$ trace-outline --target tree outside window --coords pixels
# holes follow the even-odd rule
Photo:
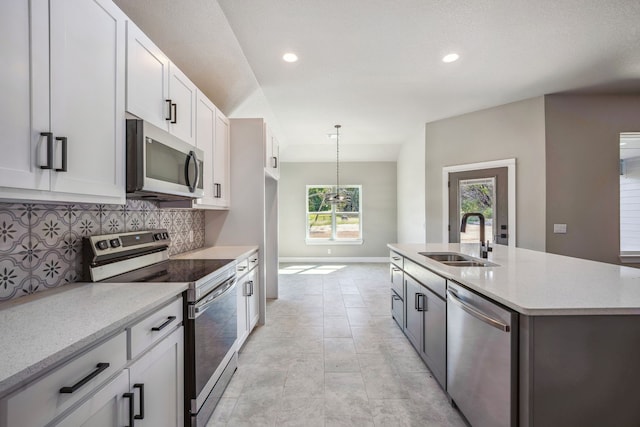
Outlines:
[[[327,202],[327,195],[336,189],[333,185],[307,185],[307,242],[362,242],[362,225],[360,208],[361,202],[361,185],[340,187],[350,193],[352,199],[345,204],[333,205]]]

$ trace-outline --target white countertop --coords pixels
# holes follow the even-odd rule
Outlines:
[[[187,289],[187,283],[76,283],[7,302],[0,305],[0,361],[0,396],[9,391],[23,381],[33,376],[39,375],[58,365],[80,350],[103,338],[113,335],[137,318],[153,311],[168,302]]]
[[[393,244],[387,245],[393,250],[440,275],[457,282],[523,314],[530,315],[605,315],[640,314],[640,269],[633,268],[517,248],[495,245],[487,260],[499,265],[495,267],[458,267],[448,266],[423,256],[418,252],[459,252],[479,258],[479,244]]]
[[[204,247],[191,251],[172,256],[173,259],[241,259],[247,257],[254,251],[258,250],[258,246],[213,246],[209,247]]]

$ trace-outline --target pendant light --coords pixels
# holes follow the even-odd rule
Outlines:
[[[339,130],[342,126],[338,124],[334,126],[336,130],[336,182],[335,191],[327,193],[325,196],[325,201],[330,204],[339,206],[343,206],[351,202],[351,194],[343,188],[340,188],[339,177],[339,173],[340,169],[339,164]]]

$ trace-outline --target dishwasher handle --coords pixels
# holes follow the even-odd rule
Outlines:
[[[464,303],[455,293],[450,290],[447,290],[447,295],[451,302],[457,305],[465,311],[472,316],[485,323],[491,326],[504,332],[510,332],[510,325],[505,324],[500,321],[489,316],[477,309],[469,305]]]

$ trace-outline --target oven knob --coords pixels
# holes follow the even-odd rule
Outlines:
[[[101,250],[103,250],[108,249],[109,245],[110,244],[106,241],[108,240],[101,240],[96,243],[96,247]]]
[[[163,238],[165,239],[169,239],[169,235],[168,232],[163,232],[165,233],[161,233],[163,234]]]
[[[163,237],[162,233],[158,233],[154,234],[155,241],[156,240],[162,240],[163,238]]]
[[[116,248],[120,246],[120,242],[119,239],[111,239],[110,242],[110,244],[112,248]]]

